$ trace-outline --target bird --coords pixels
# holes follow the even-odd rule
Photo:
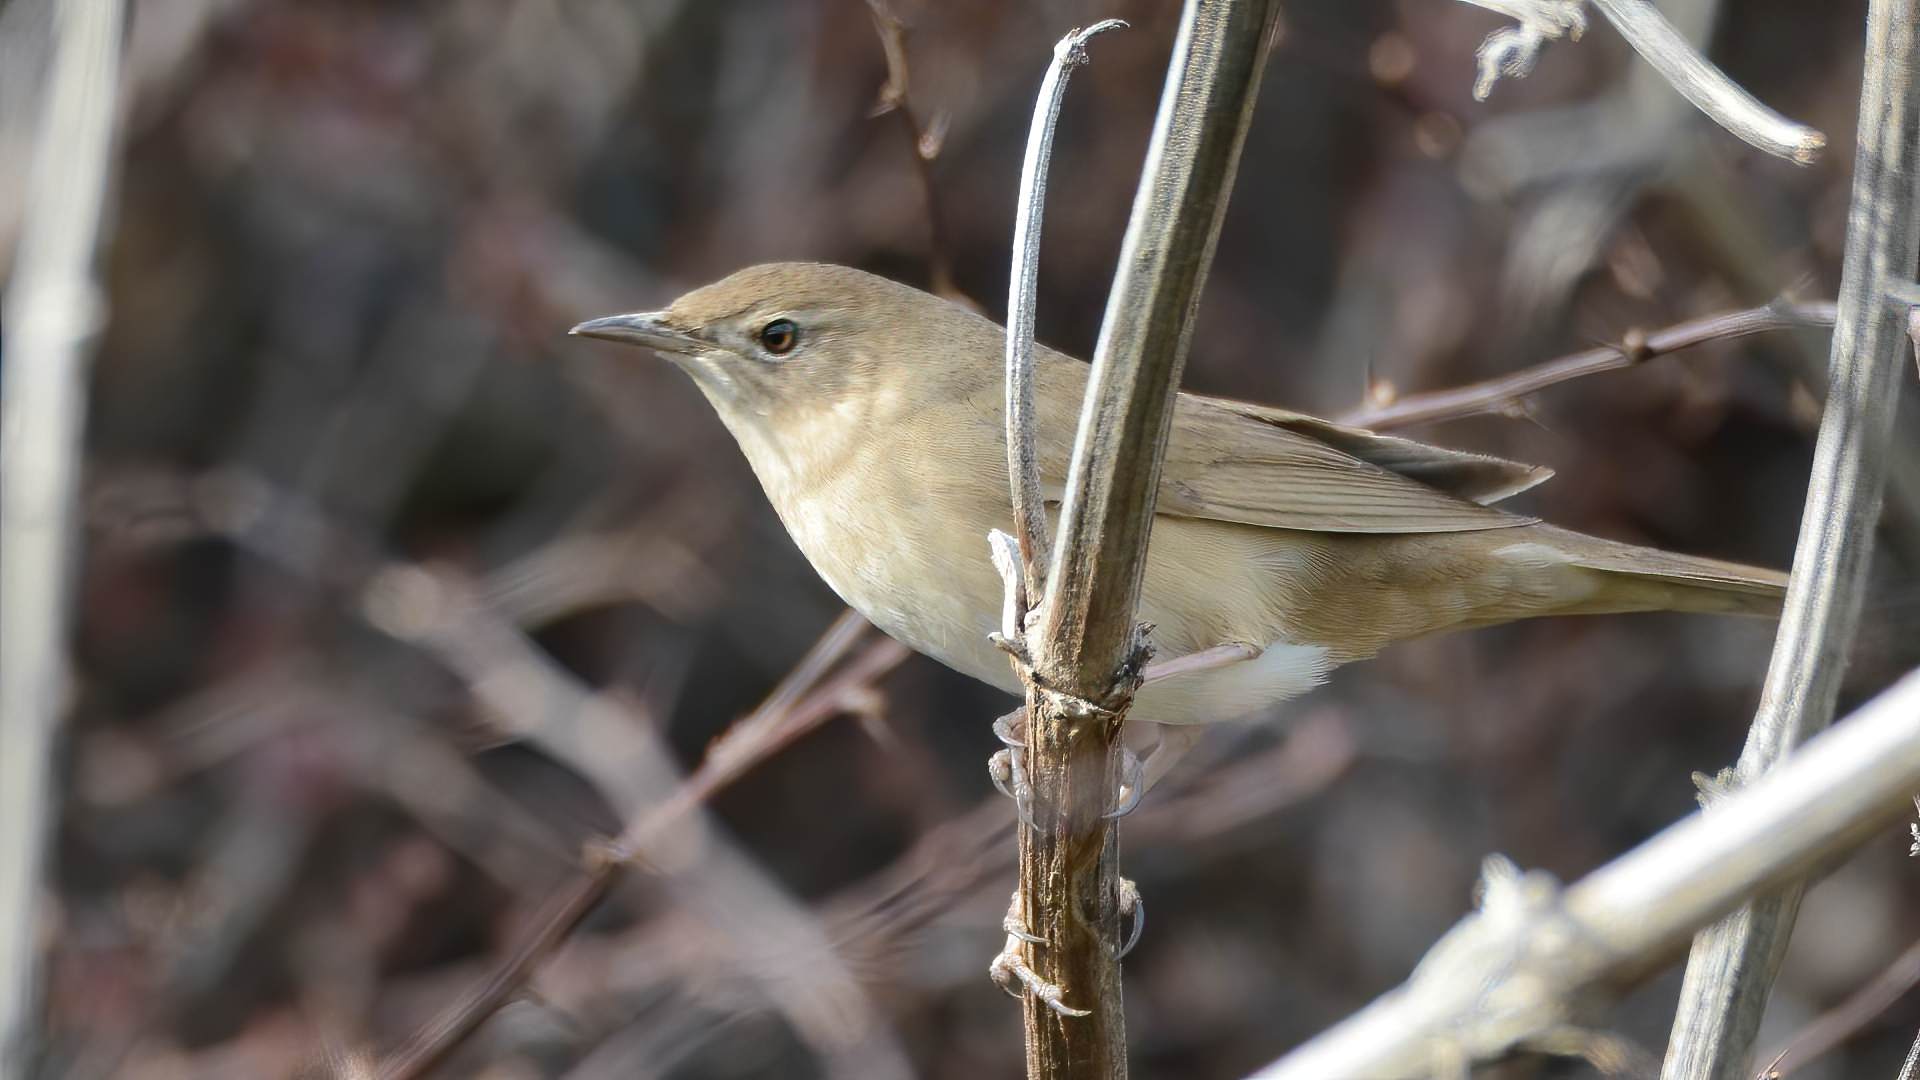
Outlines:
[[[1363,430],[1283,409],[1183,391],[1178,395],[1157,493],[1139,609],[1159,658],[1232,655],[1238,662],[1191,664],[1139,688],[1128,716],[1125,743],[1142,751],[1136,793],[1154,785],[1212,724],[1240,719],[1309,692],[1337,668],[1410,638],[1540,616],[1667,610],[1758,616],[1778,615],[1787,577],[1778,571],[1617,542],[1554,526],[1497,504],[1550,478],[1550,469]],[[1016,695],[1023,688],[1005,653],[989,639],[1000,626],[1004,584],[988,558],[987,533],[1012,528],[1005,422],[1004,328],[968,308],[898,282],[840,265],[794,262],[754,265],[677,298],[667,308],[582,321],[571,334],[649,348],[685,370],[737,443],[792,540],[830,589],[888,635],[964,674]],[[1035,347],[1035,441],[1050,514],[1057,514],[1090,366],[1066,354]]]

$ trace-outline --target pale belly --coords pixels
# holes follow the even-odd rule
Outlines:
[[[1173,677],[1142,688],[1130,717],[1137,722],[1182,725],[1234,720],[1302,694],[1322,682],[1333,665],[1326,648],[1288,640],[1277,614],[1262,601],[1273,590],[1262,583],[1287,567],[1272,565],[1286,554],[1251,530],[1162,518],[1150,553],[1140,616],[1155,627],[1152,640],[1157,658],[1168,659],[1228,643],[1252,644],[1264,650],[1257,658],[1219,669]],[[839,596],[890,636],[962,673],[1016,695],[1021,689],[1007,658],[987,637],[998,628],[1003,588],[988,556],[986,530],[1001,525],[986,514],[968,513],[935,497],[881,533],[848,524],[854,518],[817,499],[781,508],[783,521],[809,561]]]

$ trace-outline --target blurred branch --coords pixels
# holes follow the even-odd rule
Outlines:
[[[68,588],[74,572],[74,513],[78,484],[89,350],[102,313],[94,269],[110,181],[122,18],[119,0],[66,0],[54,22],[50,82],[37,134],[20,243],[5,300],[0,393],[0,607],[0,1075],[24,1075],[38,1025],[39,882],[55,799],[52,750],[67,680]]]
[[[888,73],[871,116],[897,115],[910,141],[923,198],[929,233],[929,280],[932,293],[973,306],[977,305],[958,288],[952,273],[951,252],[931,165],[939,155],[945,135],[945,117],[936,115],[931,128],[923,125],[914,110],[910,98],[910,69],[907,54],[905,24],[892,10],[888,0],[867,0],[876,30],[883,48]]]
[[[1337,1076],[1408,1076],[1497,1056],[1566,1024],[1569,1004],[1578,993],[1645,974],[1696,928],[1745,898],[1793,880],[1821,861],[1858,844],[1908,811],[1908,794],[1920,783],[1920,673],[1915,671],[1749,787],[1697,812],[1564,890],[1543,872],[1521,873],[1501,857],[1488,859],[1479,912],[1460,922],[1431,949],[1406,983],[1255,1075],[1261,1080],[1317,1080]]]
[[[1383,430],[1489,413],[1509,413],[1522,398],[1556,385],[1591,375],[1633,367],[1639,363],[1705,344],[1786,328],[1833,325],[1836,307],[1828,301],[1782,303],[1701,317],[1648,333],[1630,329],[1619,344],[1603,346],[1557,358],[1513,373],[1472,384],[1369,403],[1339,415],[1338,423]]]
[[[1912,281],[1920,254],[1920,191],[1916,186],[1916,127],[1920,125],[1920,43],[1916,0],[1872,0],[1869,11],[1856,160],[1827,394],[1787,596],[1762,696],[1733,780],[1744,783],[1778,766],[1808,734],[1825,727],[1832,717],[1863,600],[1887,473],[1906,345],[1907,309],[1884,296],[1891,283]],[[1795,885],[1754,902],[1695,938],[1662,1074],[1668,1080],[1735,1080],[1748,1072],[1758,1027],[1797,912],[1803,887]]]
[[[1827,143],[1823,133],[1792,121],[1766,107],[1712,64],[1647,0],[1592,0],[1625,39],[1672,87],[1720,126],[1756,148],[1802,165],[1811,164]],[[1491,33],[1478,52],[1479,72],[1474,88],[1475,98],[1484,100],[1499,77],[1524,78],[1532,69],[1545,42],[1565,36],[1577,40],[1586,27],[1582,0],[1465,0],[1515,19],[1519,25]]]
[[[1785,1077],[1797,1068],[1813,1062],[1845,1041],[1881,1015],[1920,980],[1920,942],[1910,946],[1885,969],[1839,1005],[1822,1014],[1795,1034],[1759,1073],[1769,1080]]]
[[[867,708],[872,682],[904,659],[907,650],[889,639],[877,640],[827,678],[864,634],[868,624],[851,613],[843,615],[759,709],[733,726],[712,745],[699,767],[666,799],[637,816],[620,838],[590,853],[588,871],[549,899],[532,921],[531,929],[489,976],[380,1065],[381,1080],[412,1080],[438,1066],[488,1019],[521,991],[544,961],[601,902],[630,869],[707,798],[835,714]],[[672,861],[686,858],[683,850]]]
[[[1267,0],[1188,0],[1101,331],[1070,467],[1049,581],[1019,666],[1027,688],[1027,733],[1033,816],[1020,828],[1020,922],[1044,947],[1028,942],[1023,963],[1044,983],[1088,1005],[1088,1017],[1063,1018],[1039,992],[1025,995],[1027,1066],[1030,1077],[1121,1077],[1127,1071],[1118,959],[1120,909],[1117,832],[1107,814],[1121,780],[1118,738],[1147,652],[1136,617],[1156,487],[1193,315],[1215,244],[1254,103],[1277,5]]]

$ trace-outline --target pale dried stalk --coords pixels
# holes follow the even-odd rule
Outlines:
[[[1562,892],[1545,875],[1490,872],[1482,907],[1439,941],[1405,984],[1255,1075],[1260,1080],[1318,1080],[1339,1076],[1396,1077],[1425,1075],[1441,1063],[1457,1065],[1493,1057],[1566,1025],[1574,995],[1649,972],[1697,927],[1756,892],[1778,887],[1905,816],[1910,792],[1920,785],[1920,672],[1914,672],[1749,787],[1690,816]]]
[[[1087,62],[1086,42],[1099,33],[1128,26],[1123,20],[1111,19],[1069,32],[1056,45],[1037,98],[1022,165],[1015,226],[1013,268],[1010,278],[1006,343],[1006,419],[1009,474],[1013,488],[1014,521],[1026,598],[1037,598],[1043,592],[1047,578],[1048,535],[1035,434],[1033,371],[1037,278],[1047,177],[1059,113],[1073,68]]]
[[[1811,164],[1826,145],[1826,137],[1818,130],[1791,120],[1768,108],[1702,56],[1648,0],[1591,0],[1628,43],[1685,98],[1721,127],[1758,149],[1801,165]]]
[[[1890,283],[1911,281],[1920,250],[1920,171],[1916,171],[1916,126],[1920,124],[1920,42],[1916,38],[1917,0],[1874,0],[1869,5],[1855,170],[1827,394],[1785,606],[1760,704],[1735,773],[1747,781],[1767,771],[1831,719],[1863,598],[1886,476],[1906,341],[1907,310],[1886,300]],[[1745,906],[1695,939],[1662,1073],[1664,1080],[1741,1080],[1748,1074],[1760,1020],[1803,893],[1797,884]]]
[[[0,392],[0,689],[0,1076],[24,1075],[36,1019],[38,884],[54,797],[51,751],[64,692],[69,583],[73,566],[74,514],[85,407],[85,366],[101,310],[93,269],[108,192],[123,10],[118,0],[67,0],[58,10],[50,82],[36,144],[20,243],[5,306],[4,374]]]
[[[1026,948],[1026,965],[1090,1015],[1063,1017],[1032,992],[1024,999],[1029,1077],[1125,1077],[1126,1059],[1118,964],[1119,914],[1116,829],[1105,815],[1120,780],[1118,736],[1144,657],[1135,618],[1159,472],[1194,309],[1211,258],[1258,86],[1267,37],[1278,9],[1273,0],[1188,0],[1107,308],[1074,449],[1049,579],[1028,644],[1031,651],[1027,733],[1033,824],[1020,828],[1022,923],[1047,944]]]
[[[1686,99],[1717,124],[1755,148],[1803,165],[1812,163],[1826,144],[1826,137],[1817,130],[1784,117],[1763,104],[1712,64],[1648,0],[1591,0],[1636,52]],[[1581,0],[1465,0],[1515,19],[1518,25],[1492,33],[1478,52],[1479,70],[1474,89],[1476,98],[1485,99],[1499,77],[1522,77],[1531,71],[1545,43],[1566,36],[1577,40],[1586,27]]]

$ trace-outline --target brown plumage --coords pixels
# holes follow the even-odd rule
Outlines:
[[[1134,721],[1183,726],[1231,719],[1306,691],[1335,667],[1422,634],[1544,615],[1668,609],[1762,615],[1777,614],[1785,578],[1777,572],[1622,544],[1546,525],[1492,505],[1549,477],[1549,470],[1358,430],[1282,410],[1182,392],[1160,484],[1141,609],[1162,658],[1240,642],[1265,651],[1255,660],[1148,685],[1135,701]],[[648,346],[667,354],[693,377],[741,446],[787,529],[819,574],[851,605],[905,644],[998,687],[1018,690],[1007,660],[986,639],[998,622],[1002,587],[985,554],[987,530],[1011,528],[1003,413],[1003,329],[982,317],[918,290],[851,269],[815,263],[751,267],[681,298],[665,311],[591,321],[575,332]],[[1061,490],[1089,367],[1056,351],[1036,349],[1037,444],[1050,496]]]

